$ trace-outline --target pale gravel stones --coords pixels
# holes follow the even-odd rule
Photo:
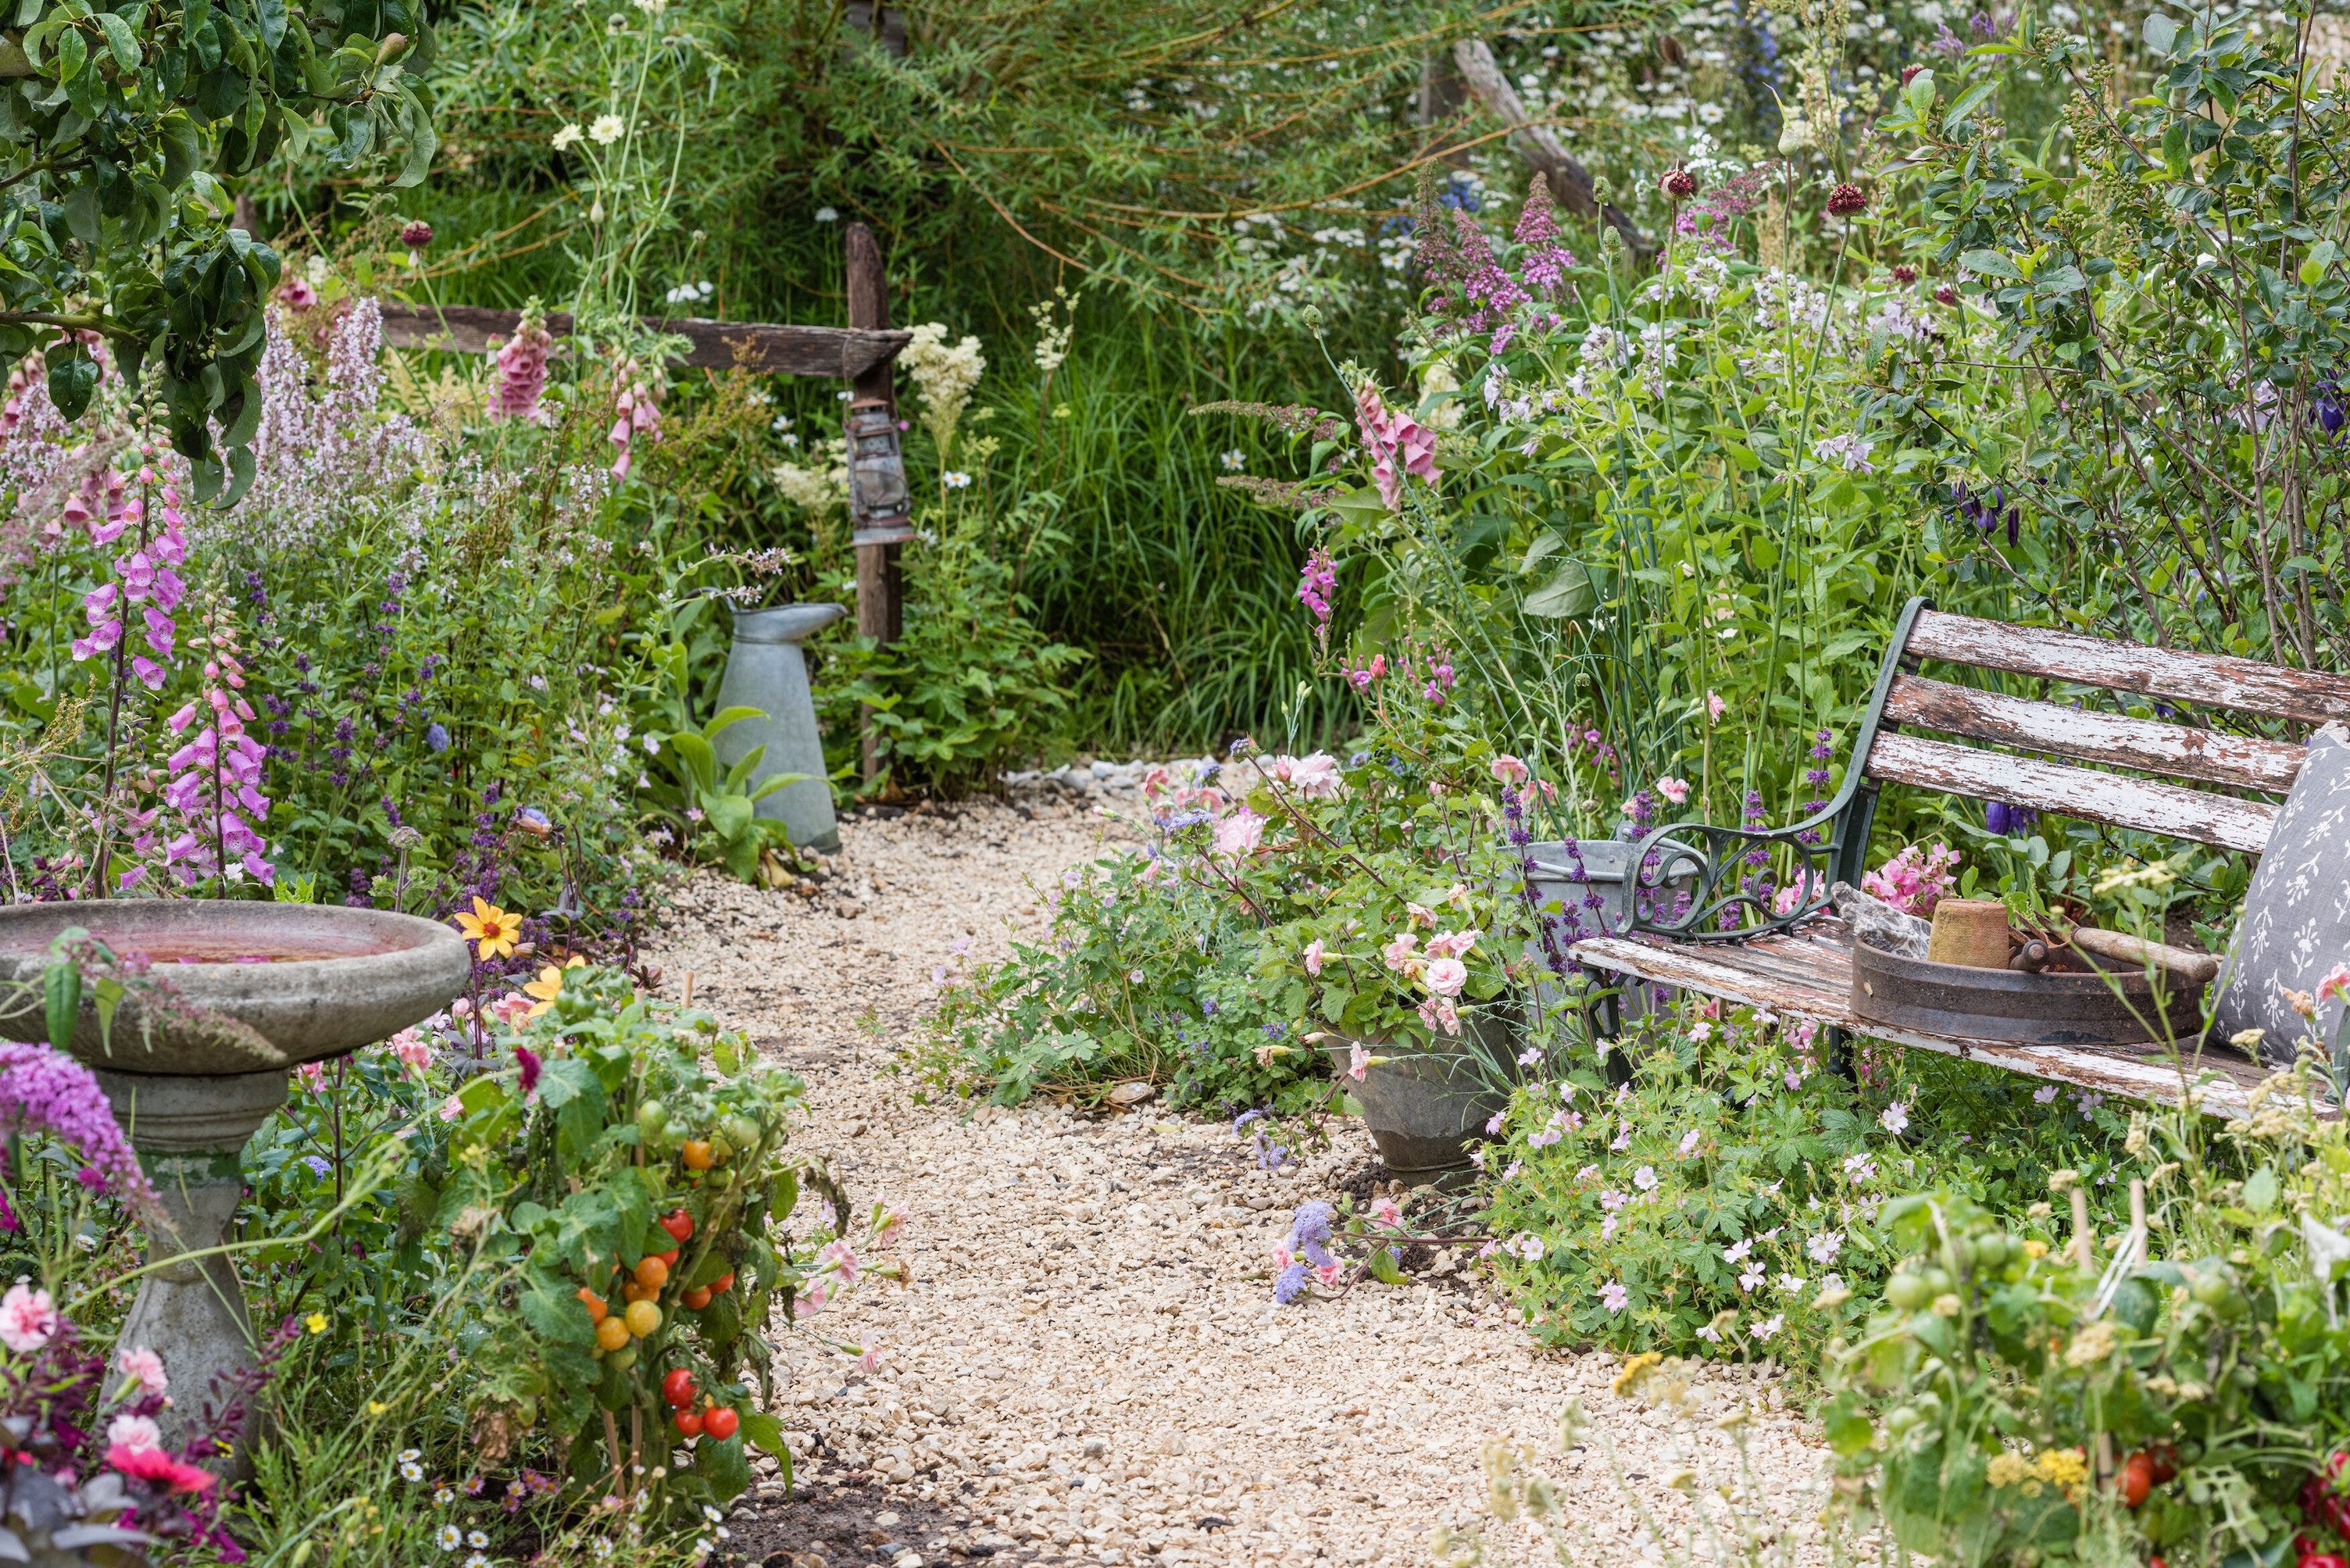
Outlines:
[[[983,958],[1043,929],[1042,888],[1126,835],[1115,821],[1033,800],[842,824],[845,850],[826,890],[810,898],[700,877],[687,888],[659,955],[672,995],[691,968],[697,998],[809,1076],[808,1142],[832,1153],[853,1199],[905,1203],[909,1284],[869,1287],[812,1326],[843,1341],[879,1344],[885,1359],[871,1377],[799,1334],[784,1339],[785,1423],[803,1459],[803,1501],[748,1499],[753,1512],[837,1505],[844,1473],[879,1477],[906,1517],[826,1549],[829,1567],[878,1561],[884,1542],[934,1564],[977,1557],[1105,1563],[1424,1563],[1434,1528],[1480,1521],[1488,1441],[1522,1443],[1560,1490],[1578,1562],[1711,1561],[1730,1511],[1814,1559],[1825,1459],[1769,1379],[1709,1375],[1673,1412],[1613,1395],[1616,1357],[1543,1353],[1478,1286],[1450,1279],[1274,1309],[1267,1258],[1293,1208],[1368,1163],[1368,1140],[1349,1126],[1288,1175],[1263,1174],[1223,1125],[1170,1117],[1154,1105],[1097,1121],[1042,1102],[1013,1112],[916,1103],[921,1086],[899,1054],[959,940]],[[1552,1562],[1532,1525],[1492,1530],[1492,1562]],[[1583,1449],[1557,1453],[1559,1413],[1578,1398],[1593,1424]],[[1746,1465],[1720,1417],[1748,1409]]]

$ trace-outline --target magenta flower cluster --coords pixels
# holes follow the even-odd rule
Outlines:
[[[116,649],[125,634],[125,621],[133,606],[140,609],[147,649],[155,658],[135,653],[129,660],[132,674],[151,691],[161,689],[166,669],[155,660],[172,658],[176,628],[172,617],[185,593],[185,584],[172,568],[185,562],[187,545],[177,488],[164,483],[161,490],[163,528],[114,563],[118,576],[84,595],[83,608],[89,630],[71,642],[71,656],[79,662]],[[145,520],[145,501],[142,495],[128,495],[120,474],[109,472],[94,496],[78,494],[66,502],[65,519],[84,527],[94,544],[106,546]],[[138,471],[141,490],[155,487],[159,478],[151,461]],[[152,447],[141,447],[142,454],[152,459]]]
[[[1296,597],[1322,628],[1326,627],[1333,614],[1332,602],[1336,588],[1335,562],[1326,549],[1317,547],[1309,555],[1302,571]]]
[[[267,844],[252,825],[265,820],[270,803],[259,791],[266,750],[245,731],[255,716],[243,691],[244,676],[234,639],[224,618],[206,617],[208,652],[198,697],[172,714],[167,723],[173,734],[183,734],[208,719],[167,761],[172,776],[164,792],[164,804],[180,818],[182,827],[163,845],[164,862],[188,885],[221,874],[231,860],[261,883],[271,882],[275,870],[265,857]],[[153,811],[140,824],[149,832],[139,843],[142,850],[151,846]]]
[[[0,1041],[0,1132],[12,1136],[43,1132],[71,1147],[86,1163],[78,1175],[83,1184],[144,1208],[155,1202],[153,1191],[112,1114],[102,1089],[88,1068],[45,1044]]]

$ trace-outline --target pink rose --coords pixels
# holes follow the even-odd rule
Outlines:
[[[1428,965],[1422,981],[1430,991],[1439,996],[1449,998],[1458,996],[1467,979],[1465,964],[1457,958],[1444,957],[1434,960]]]
[[[29,1355],[44,1347],[54,1336],[61,1324],[49,1293],[18,1282],[0,1298],[0,1343],[17,1355]]]

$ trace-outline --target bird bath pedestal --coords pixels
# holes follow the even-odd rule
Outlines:
[[[161,1422],[172,1443],[214,1393],[255,1366],[258,1348],[232,1258],[187,1256],[221,1246],[243,1197],[240,1151],[270,1114],[286,1102],[293,1067],[349,1053],[432,1015],[463,990],[472,958],[453,929],[421,919],[381,911],[310,905],[160,899],[44,904],[0,909],[0,981],[38,981],[56,937],[78,926],[120,959],[149,961],[102,1035],[88,988],[71,1054],[94,1069],[161,1203],[162,1214],[148,1217],[148,1263],[119,1345],[153,1348],[172,1381],[175,1405]],[[0,1018],[0,1033],[22,1041],[47,1038],[39,1001]],[[228,1468],[245,1465],[242,1449]]]

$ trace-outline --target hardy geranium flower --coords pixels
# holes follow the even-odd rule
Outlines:
[[[463,936],[476,944],[478,961],[512,956],[522,934],[520,916],[507,912],[475,895],[471,912],[460,912],[452,919]]]

